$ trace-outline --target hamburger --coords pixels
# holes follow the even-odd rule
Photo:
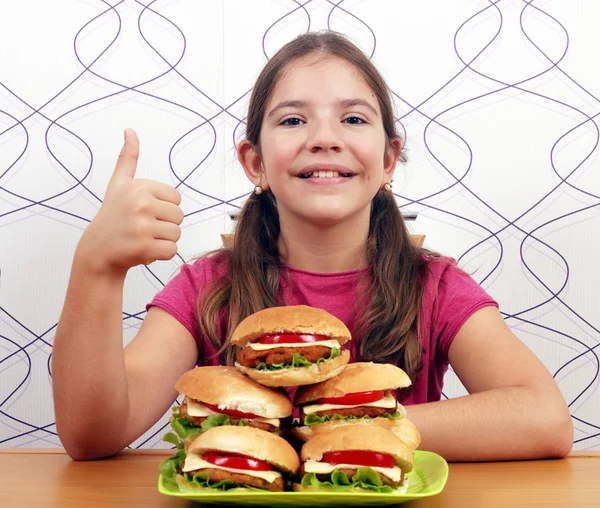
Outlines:
[[[342,426],[358,424],[367,424],[371,427],[377,426],[400,432],[401,428],[407,440],[412,444],[420,442],[420,437],[415,427],[410,423],[401,427],[406,415],[405,409],[396,400],[390,390],[411,386],[411,381],[407,374],[397,366],[389,364],[377,364],[369,362],[358,362],[347,365],[343,372],[335,377],[314,385],[299,388],[295,396],[295,403],[300,409],[300,426],[293,431],[297,438],[305,441],[315,434]]]
[[[248,426],[271,432],[280,432],[282,418],[291,418],[293,407],[286,393],[280,390],[266,387],[245,376],[236,367],[216,366],[194,368],[186,372],[177,380],[175,387],[184,398],[180,406],[174,407],[171,425],[178,438],[184,442],[186,449],[194,438],[201,432],[219,426],[227,425],[240,426]],[[177,445],[173,435],[166,440]]]
[[[235,328],[230,342],[240,348],[235,366],[241,371],[263,385],[275,387],[297,386],[320,382],[335,376],[342,372],[349,360],[350,352],[341,349],[342,345],[351,340],[351,335],[344,323],[324,310],[302,305],[267,308],[247,317]]]
[[[303,445],[301,452],[301,481],[293,485],[294,491],[337,491],[391,493],[404,493],[408,487],[406,476],[413,468],[413,451],[391,431],[379,426],[374,426],[366,433],[364,427],[357,425],[348,425],[317,434]]]
[[[413,450],[417,449],[421,441],[421,437],[419,431],[409,418],[405,417],[400,420],[391,430],[398,437],[408,446]]]
[[[212,428],[204,432],[195,439],[188,450],[186,458],[175,475],[175,481],[181,491],[190,493],[211,491],[218,492],[252,488],[276,492],[284,491],[291,477],[297,474],[300,465],[298,455],[287,441],[275,434],[251,427],[220,426]]]

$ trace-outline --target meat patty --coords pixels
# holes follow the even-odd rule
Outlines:
[[[323,416],[327,415],[331,418],[335,415],[345,416],[343,417],[351,416],[355,416],[359,418],[367,415],[372,418],[384,415],[385,414],[391,414],[396,411],[396,408],[383,408],[358,406],[359,407],[351,407],[346,409],[342,408],[315,412],[314,414],[318,416]],[[301,419],[304,420],[306,415],[302,409]]]
[[[208,417],[201,417],[191,416],[188,414],[187,403],[185,399],[180,406],[180,416],[187,419],[193,425],[200,427],[202,423]],[[272,425],[267,423],[254,420],[255,419],[245,418],[244,420],[248,426],[254,427],[263,430],[270,432],[277,431],[278,428]],[[229,416],[229,421],[231,425],[236,425],[240,419]]]
[[[404,472],[401,473],[400,482],[394,482],[388,477],[378,472],[375,473],[380,477],[383,484],[388,485],[394,488],[400,487],[404,481]],[[356,473],[358,468],[340,468],[339,470],[345,473],[350,480],[351,480]],[[321,481],[330,481],[331,472],[327,474],[316,474],[317,478]],[[304,476],[305,473],[304,466],[302,466],[300,476]]]
[[[279,363],[290,364],[295,353],[297,353],[301,355],[311,362],[315,362],[322,358],[328,358],[331,354],[331,348],[324,346],[313,346],[309,347],[281,347],[265,350],[255,350],[250,347],[245,347],[241,349],[238,355],[238,362],[242,365],[251,368],[255,368],[262,362],[270,365]]]
[[[270,483],[263,479],[253,476],[215,469],[208,468],[206,469],[201,469],[189,472],[188,474],[193,475],[200,471],[207,474],[210,482],[217,482],[229,479],[241,486],[250,486],[276,492],[284,491],[284,481],[282,477],[277,478],[274,482]]]

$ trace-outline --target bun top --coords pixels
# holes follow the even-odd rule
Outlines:
[[[188,450],[187,455],[194,454],[201,456],[207,451],[211,451],[237,453],[265,461],[281,471],[291,474],[296,474],[300,466],[299,458],[293,447],[283,438],[275,434],[248,426],[229,426],[214,427],[200,434],[193,442]]]
[[[386,390],[411,386],[411,380],[403,370],[393,364],[377,364],[370,362],[349,363],[344,370],[337,376],[320,383],[299,388],[295,397],[295,404],[303,404],[314,401],[322,397],[340,397],[352,393],[377,390]]]
[[[271,418],[282,418],[292,415],[293,407],[286,393],[280,390],[264,386],[243,375],[239,370],[234,367],[219,366],[196,367],[186,372],[177,380],[175,387],[180,393],[198,401],[215,405],[225,404],[228,408],[252,413],[262,417]]]
[[[261,337],[268,334],[281,333],[314,334],[325,335],[332,339],[337,339],[342,345],[351,339],[351,335],[345,324],[340,320],[324,310],[304,305],[297,306],[285,306],[268,308],[255,313],[245,318],[235,329],[231,338],[231,343],[241,347],[256,341]]]
[[[407,445],[390,430],[376,425],[367,425],[356,424],[338,427],[326,432],[320,432],[306,442],[302,448],[301,453],[302,461],[310,460],[321,461],[324,453],[339,451],[361,450],[370,451],[392,455],[396,464],[402,471],[407,472],[412,470],[414,457],[413,452]]]

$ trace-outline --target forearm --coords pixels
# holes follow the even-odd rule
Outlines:
[[[459,398],[407,407],[408,416],[420,431],[422,439],[419,449],[432,451],[441,455],[450,461],[477,461],[522,460],[561,457],[568,453],[572,445],[572,423],[568,412],[555,395],[549,396],[524,387],[507,387],[477,393]]]
[[[79,458],[115,453],[125,445],[119,442],[120,430],[128,414],[127,382],[122,339],[122,308],[124,276],[107,277],[105,273],[99,273],[83,259],[76,254],[63,309],[55,337],[52,361],[53,389],[57,429],[64,446],[72,457]],[[90,450],[95,446],[101,446],[102,450]]]

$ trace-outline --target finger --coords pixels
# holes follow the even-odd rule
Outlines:
[[[173,241],[158,239],[153,242],[152,251],[152,258],[155,260],[169,260],[173,258],[177,253],[177,245]]]
[[[132,129],[125,129],[124,134],[124,143],[116,163],[109,185],[115,185],[124,183],[133,180],[137,168],[137,164],[139,156],[139,141],[136,132]]]
[[[178,206],[172,203],[166,201],[162,201],[156,200],[154,206],[154,215],[158,220],[167,222],[179,225],[183,222],[184,216],[182,209]]]
[[[164,201],[178,205],[181,203],[181,196],[180,192],[173,187],[167,184],[161,182],[153,181],[148,181],[148,188],[151,194],[158,199]]]
[[[152,230],[153,237],[158,240],[167,240],[173,242],[177,242],[180,238],[181,234],[181,230],[179,226],[173,223],[157,220],[154,224]]]

